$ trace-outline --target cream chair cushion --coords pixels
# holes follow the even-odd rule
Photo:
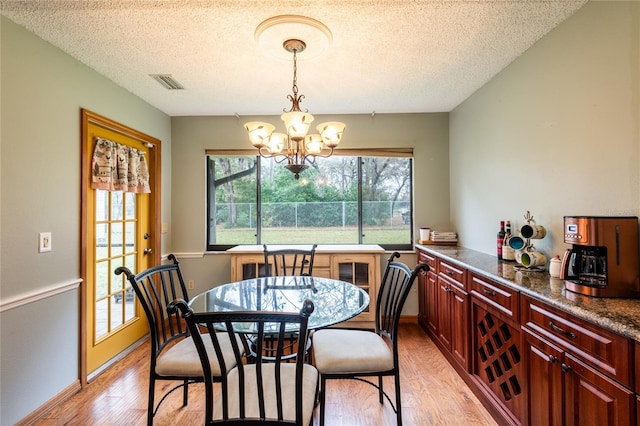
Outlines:
[[[313,336],[313,350],[316,367],[321,374],[330,373],[362,373],[384,371],[390,370],[394,368],[393,352],[384,339],[374,332],[362,330],[324,329],[315,332]]]
[[[202,366],[195,344],[190,336],[189,336],[168,349],[156,360],[156,374],[163,376],[176,376],[199,377],[203,377]],[[202,335],[203,342],[207,351],[213,377],[219,377],[222,375],[221,370],[211,339],[207,333]],[[235,357],[227,333],[218,333],[219,339],[223,352],[224,359],[228,370],[232,369],[236,364]],[[242,348],[242,343],[237,336],[239,347]]]
[[[296,363],[282,363],[280,372],[283,400],[283,416],[285,420],[295,421],[296,390],[295,385]],[[315,404],[318,379],[318,371],[312,365],[303,364],[303,387],[302,391],[303,411],[303,424],[310,424]],[[259,414],[256,364],[244,365],[245,401],[245,417],[259,418]],[[265,403],[265,413],[267,418],[277,418],[275,371],[275,363],[262,363],[263,386],[265,391],[264,399]],[[239,411],[239,392],[238,387],[239,379],[238,368],[235,368],[228,373],[229,418],[237,418]],[[222,398],[215,398],[214,403],[214,418],[218,420],[222,419]]]

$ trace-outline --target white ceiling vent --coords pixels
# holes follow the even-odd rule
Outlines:
[[[184,86],[183,86],[169,74],[150,74],[150,78],[151,77],[167,89],[172,90],[184,90]]]

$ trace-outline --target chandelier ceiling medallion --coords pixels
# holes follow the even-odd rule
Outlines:
[[[262,157],[272,158],[278,163],[286,161],[285,167],[293,173],[298,180],[299,174],[308,168],[308,164],[314,164],[317,157],[329,157],[340,142],[346,125],[340,122],[323,122],[316,127],[318,134],[307,134],[314,117],[306,111],[300,110],[300,104],[304,98],[303,94],[298,95],[297,78],[297,55],[306,49],[306,43],[300,38],[286,38],[282,45],[283,49],[293,55],[293,78],[292,93],[286,97],[291,103],[290,110],[284,108],[281,116],[287,133],[275,132],[275,125],[265,122],[247,122],[244,126],[248,134],[250,141]],[[292,16],[279,16],[266,21],[259,25],[255,35],[258,40],[268,30],[287,27],[282,24],[292,24],[296,27],[304,26],[312,29],[311,37],[315,31],[330,40],[330,34],[329,29],[319,22],[306,17]]]

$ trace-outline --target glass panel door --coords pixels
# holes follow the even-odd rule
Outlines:
[[[136,238],[138,223],[136,216],[136,194],[96,190],[96,241],[95,290],[94,303],[95,315],[94,319],[95,333],[94,337],[95,341],[99,341],[107,337],[131,320],[136,317],[136,304],[134,291],[127,280],[123,280],[121,276],[116,276],[113,272],[118,266],[125,266],[132,271],[137,271],[136,258],[138,244]]]

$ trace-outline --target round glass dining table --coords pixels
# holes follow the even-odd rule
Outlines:
[[[309,316],[308,329],[316,329],[340,323],[350,319],[367,309],[369,305],[369,297],[366,291],[348,282],[321,277],[305,276],[283,276],[279,277],[263,277],[225,284],[213,288],[192,298],[189,304],[195,313],[230,311],[300,312],[303,302],[309,298],[314,304],[314,312]]]

